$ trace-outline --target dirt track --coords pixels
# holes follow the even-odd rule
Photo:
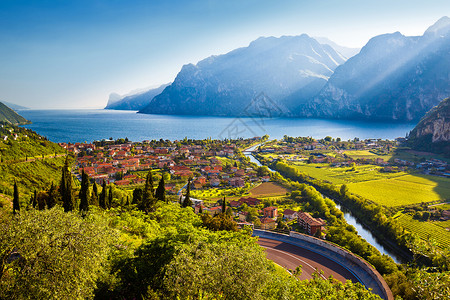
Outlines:
[[[268,239],[260,238],[258,244],[266,249],[267,258],[282,266],[287,269],[295,270],[298,265],[302,265],[302,274],[299,278],[300,280],[311,279],[316,269],[323,272],[323,277],[327,278],[331,275],[338,280],[345,283],[346,280],[350,280],[354,282],[358,282],[357,278],[352,273],[342,266],[331,260],[318,254],[300,247],[286,243]]]

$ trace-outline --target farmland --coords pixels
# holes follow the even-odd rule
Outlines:
[[[265,197],[276,196],[285,195],[289,190],[275,183],[271,182],[265,182],[250,190],[249,193],[254,197]]]
[[[399,214],[396,218],[401,226],[405,227],[407,230],[416,234],[423,240],[432,239],[436,241],[442,249],[446,248],[450,248],[450,232],[443,226],[450,225],[448,221],[444,222],[434,221],[423,221],[415,220],[411,215],[407,214]]]
[[[421,175],[422,176],[412,175],[405,175],[396,178],[376,180],[356,183],[352,183],[348,185],[350,191],[380,204],[388,207],[408,205],[424,202],[430,202],[444,200],[450,196],[450,179]]]

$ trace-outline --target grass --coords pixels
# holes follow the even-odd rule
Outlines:
[[[192,190],[191,191],[191,196],[194,198],[203,200],[213,202],[222,198],[225,197],[229,200],[236,198],[239,198],[243,196],[247,196],[248,197],[249,195],[245,189],[246,188],[210,188],[212,189]]]
[[[425,202],[442,201],[450,196],[450,181],[449,179],[432,176],[406,175],[394,178],[352,183],[348,185],[350,192],[360,195],[382,205],[390,207],[408,205]]]
[[[391,154],[379,155],[369,151],[370,150],[353,150],[351,151],[346,151],[343,153],[354,159],[373,159],[380,158],[384,160],[385,161],[389,161],[392,157],[393,155]]]
[[[438,243],[440,248],[444,249],[446,248],[450,248],[450,233],[441,223],[445,223],[445,222],[433,221],[421,221],[413,219],[412,215],[406,214],[400,214],[397,218],[400,224],[404,227],[409,231],[415,233],[420,238],[424,240],[431,239],[435,239]],[[446,221],[447,226],[450,225],[450,221]]]

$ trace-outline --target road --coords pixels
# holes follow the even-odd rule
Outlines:
[[[350,280],[354,282],[358,282],[358,279],[348,270],[339,264],[321,255],[300,247],[286,243],[264,238],[259,238],[258,244],[263,247],[264,247],[267,254],[267,258],[287,269],[295,270],[298,265],[302,265],[303,272],[299,278],[300,280],[311,279],[313,273],[317,270],[323,270],[323,278],[327,278],[331,275],[336,279],[344,283],[346,280]]]

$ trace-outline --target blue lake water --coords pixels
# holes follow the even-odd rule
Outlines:
[[[107,139],[111,137],[114,139],[127,137],[130,141],[137,141],[159,139],[179,140],[184,138],[199,139],[209,138],[218,139],[243,137],[244,138],[260,136],[267,134],[272,138],[281,138],[285,135],[292,136],[310,136],[314,138],[322,138],[326,136],[339,137],[344,140],[352,139],[356,137],[363,139],[370,138],[393,139],[399,137],[403,137],[414,127],[414,123],[389,123],[315,119],[269,118],[248,118],[193,116],[178,116],[138,114],[134,111],[126,111],[104,110],[23,110],[18,113],[34,123],[26,126],[54,142],[90,142],[96,140]]]

